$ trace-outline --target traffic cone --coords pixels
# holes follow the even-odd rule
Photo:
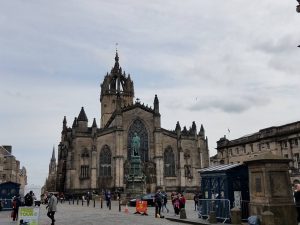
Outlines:
[[[124,210],[124,211],[127,215],[129,211],[128,208],[127,203]]]

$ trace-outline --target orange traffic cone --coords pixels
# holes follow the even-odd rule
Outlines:
[[[129,213],[128,207],[126,203],[126,205],[124,211],[126,214]]]

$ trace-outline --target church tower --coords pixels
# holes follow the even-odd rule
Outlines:
[[[109,74],[107,73],[101,86],[100,103],[101,101],[101,115],[100,128],[103,128],[117,108],[118,101],[121,101],[121,107],[133,104],[134,92],[134,87],[133,82],[130,77],[130,74],[126,75],[124,70],[122,73],[122,69],[119,65],[119,60],[118,53],[116,50],[115,62],[114,66]]]

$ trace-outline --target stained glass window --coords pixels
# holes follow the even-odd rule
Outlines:
[[[166,177],[175,176],[175,159],[173,151],[171,147],[169,146],[165,149],[164,156],[164,174]]]
[[[133,138],[135,133],[139,136],[140,140],[140,145],[139,154],[142,162],[148,162],[148,133],[145,126],[141,120],[140,119],[136,119],[132,124],[129,129],[128,134],[128,143],[127,147],[128,151],[128,158],[130,161],[131,157],[131,151],[132,153],[131,144],[132,138]]]
[[[105,145],[102,149],[100,153],[100,167],[99,176],[102,177],[110,177],[111,175],[111,152],[109,146]]]

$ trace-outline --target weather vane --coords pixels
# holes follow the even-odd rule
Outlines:
[[[116,51],[118,51],[117,46],[118,48],[118,43],[116,43]]]

